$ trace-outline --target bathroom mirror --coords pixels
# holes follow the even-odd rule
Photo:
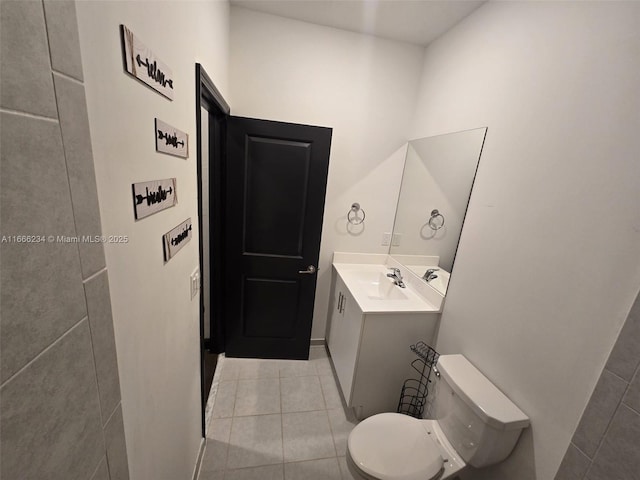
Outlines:
[[[408,145],[404,169],[395,218],[390,255],[415,273],[424,278],[427,283],[444,295],[446,291],[456,252],[487,128],[475,129],[412,140]]]

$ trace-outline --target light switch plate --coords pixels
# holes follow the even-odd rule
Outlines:
[[[391,232],[384,232],[382,236],[382,240],[381,245],[384,246],[389,246],[391,241]]]
[[[397,234],[393,234],[392,241],[392,246],[400,246],[402,238],[402,234],[396,233]]]
[[[191,299],[193,300],[197,295],[200,289],[200,275],[199,268],[196,268],[193,272],[190,277],[190,285]]]

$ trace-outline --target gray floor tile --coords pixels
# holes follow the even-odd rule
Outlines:
[[[282,415],[265,415],[242,417],[235,417],[232,422],[230,441],[227,463],[227,468],[229,469],[278,464],[283,462],[282,437]]]
[[[338,461],[342,477],[342,480],[356,480],[356,479],[351,473],[349,469],[347,464],[346,457],[344,456],[340,456],[339,458],[338,456]]]
[[[316,371],[318,375],[333,375],[333,373],[327,350],[326,350],[325,346],[313,346],[310,348],[309,361],[315,365]]]
[[[206,442],[206,447],[201,466],[201,472],[209,472],[224,471],[226,464],[231,428],[232,422],[232,418],[212,419],[208,438]]]
[[[285,480],[341,480],[342,478],[337,458],[332,458],[323,459],[291,463],[285,463],[284,467],[285,473]]]
[[[209,391],[208,398],[205,407],[205,414],[204,412],[205,420],[205,436],[207,436],[210,428],[211,421],[213,417],[213,411],[215,400],[217,393],[219,384],[215,378],[212,382],[211,387]]]
[[[342,456],[346,455],[347,441],[349,435],[358,422],[352,414],[348,413],[342,408],[331,409],[327,411],[334,441],[336,450],[338,456]]]
[[[232,422],[232,418],[221,418],[212,420],[209,433],[208,439],[215,440],[222,442],[229,442]]]
[[[326,406],[328,409],[337,408],[342,408],[343,406],[342,398],[336,380],[333,375],[323,375],[319,377]]]
[[[290,462],[324,458],[337,456],[336,454],[326,411],[317,411],[313,412],[287,413],[282,414],[282,428],[283,434],[284,456],[285,462]]]
[[[230,358],[225,357],[222,363],[222,368],[219,381],[224,381],[237,380],[239,376],[240,369],[242,364],[246,359],[242,359]]]
[[[238,379],[276,378],[279,378],[279,361],[275,360],[253,359],[246,359],[245,361],[239,364],[240,368],[238,372]]]
[[[0,479],[18,479],[45,478],[49,480],[61,480],[91,478],[104,454],[105,448],[88,321],[85,320],[76,326],[1,388],[0,421],[2,428],[2,448],[0,452]]]
[[[218,377],[235,380],[221,383],[222,393],[219,400],[220,387],[216,395],[217,413],[234,417],[213,419],[209,436],[199,480],[219,480],[268,479],[280,480],[284,478],[305,480],[324,479],[351,479],[343,459],[336,458],[336,446],[346,448],[346,438],[357,421],[345,413],[332,371],[321,378],[316,373],[328,360],[324,347],[311,347],[309,361],[245,359],[225,359]],[[273,398],[280,398],[283,414],[244,415],[245,413],[267,411],[274,406]],[[221,459],[226,453],[227,457],[225,475],[221,467]],[[326,410],[325,397],[335,406],[330,412]],[[274,384],[279,386],[279,397],[270,391]],[[314,408],[314,411],[286,411],[299,408]],[[217,454],[210,446],[216,440]],[[223,441],[228,435],[228,442]]]
[[[283,413],[290,412],[297,412],[306,411],[321,410],[326,409],[318,376],[303,376],[301,377],[285,377],[280,380],[282,399],[282,409]]]
[[[309,360],[312,360],[324,358],[328,358],[328,353],[325,346],[311,346],[309,350]]]
[[[317,372],[315,366],[311,361],[305,360],[283,360],[280,369],[280,376],[283,377],[306,376],[307,375],[317,375]]]
[[[212,418],[221,418],[232,417],[234,412],[234,408],[237,386],[237,381],[221,381],[218,386],[214,403],[212,415]]]
[[[317,358],[310,361],[315,365],[316,371],[318,375],[333,375],[333,370],[329,358],[326,357],[322,358]]]
[[[225,480],[284,480],[283,464],[279,464],[277,465],[272,465],[259,467],[240,469],[230,470],[226,471]]]
[[[278,378],[266,378],[264,379],[258,379],[238,380],[237,387],[234,411],[233,416],[245,416],[267,414],[280,413],[280,386]]]

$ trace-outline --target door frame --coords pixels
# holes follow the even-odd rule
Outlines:
[[[230,107],[201,64],[196,62],[195,76],[196,82],[196,145],[198,216],[199,236],[198,241],[200,278],[203,278],[202,186],[202,155],[201,136],[202,120],[201,109],[205,108],[211,114],[220,118],[219,129],[210,121],[208,135],[209,142],[210,178],[214,177],[214,183],[209,190],[210,230],[221,232],[223,210],[220,201],[212,201],[212,189],[217,197],[222,194],[223,182],[222,177],[223,159],[226,152],[226,118],[230,113]],[[201,420],[202,436],[206,438],[205,410],[209,392],[205,389],[205,374],[204,361],[206,349],[212,349],[219,353],[224,351],[224,335],[217,335],[216,345],[205,344],[204,331],[204,306],[203,289],[208,288],[210,292],[210,305],[215,305],[215,311],[219,314],[210,316],[210,334],[221,331],[225,324],[219,320],[223,303],[213,301],[222,295],[223,279],[223,252],[220,233],[216,233],[216,239],[210,238],[210,271],[211,285],[204,285],[201,281],[199,301],[200,359],[201,399]],[[211,270],[211,264],[216,265],[216,270]]]

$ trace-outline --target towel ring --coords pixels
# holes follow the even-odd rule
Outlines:
[[[429,226],[432,230],[436,231],[440,229],[444,226],[445,222],[444,216],[436,209],[431,211],[431,216],[428,222]]]
[[[350,224],[355,225],[361,225],[364,221],[366,216],[365,211],[361,208],[359,203],[353,203],[350,209],[347,214],[347,219]],[[362,217],[361,220],[358,216],[358,212],[362,212]]]

